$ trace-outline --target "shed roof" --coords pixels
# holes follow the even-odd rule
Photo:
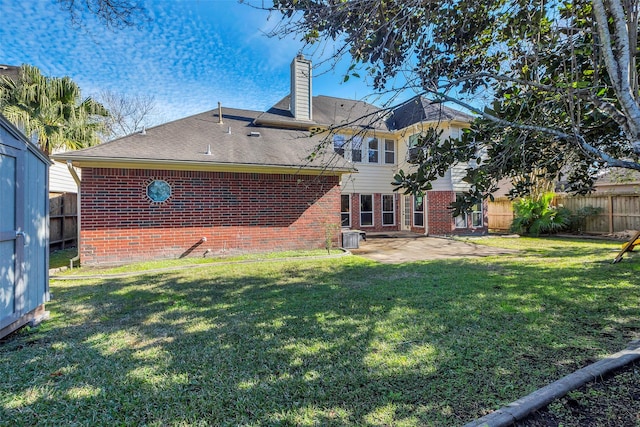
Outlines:
[[[256,111],[222,108],[222,124],[219,119],[218,110],[212,110],[150,128],[143,132],[134,134],[92,147],[76,151],[54,154],[53,158],[58,161],[71,161],[78,166],[135,167],[231,171],[274,172],[294,169],[301,172],[337,174],[355,171],[351,165],[331,152],[320,152],[314,161],[310,162],[308,158],[322,141],[321,136],[311,136],[309,132],[256,125],[255,120],[261,113]]]
[[[53,164],[47,156],[39,147],[28,139],[24,133],[10,122],[4,115],[0,114],[0,129],[2,130],[0,133],[0,139],[4,144],[13,146],[19,149],[26,147],[27,150],[33,154],[44,163],[48,165]],[[4,139],[4,134],[9,136],[14,140],[12,141]]]

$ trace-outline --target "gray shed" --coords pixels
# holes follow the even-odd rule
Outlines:
[[[48,250],[49,242],[48,170],[51,163],[48,158],[37,146],[32,143],[15,127],[0,115],[0,338],[31,322],[38,322],[47,316],[43,305],[49,300],[49,281],[48,272],[49,254]]]

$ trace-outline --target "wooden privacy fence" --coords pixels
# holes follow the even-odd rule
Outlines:
[[[555,202],[557,206],[563,206],[573,213],[577,212],[582,208],[599,208],[599,213],[586,218],[582,232],[604,234],[622,232],[629,230],[640,230],[640,195],[635,194],[631,195],[598,195],[576,196],[560,195],[556,197]],[[508,231],[513,219],[512,201],[505,198],[500,198],[488,203],[488,223],[489,229],[501,231]]]
[[[51,194],[49,199],[50,207],[49,211],[50,217],[50,249],[62,249],[75,246],[77,245],[77,195],[72,193],[65,193],[61,194]]]
[[[509,230],[514,217],[512,203],[511,199],[503,198],[496,198],[494,202],[488,201],[488,227],[490,230],[505,231]]]

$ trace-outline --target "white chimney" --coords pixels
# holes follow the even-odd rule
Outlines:
[[[312,121],[312,86],[311,82],[312,74],[312,65],[310,60],[306,60],[302,54],[298,54],[291,64],[291,101],[290,110],[295,119],[308,121]]]

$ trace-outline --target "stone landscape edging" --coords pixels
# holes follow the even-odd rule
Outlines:
[[[634,341],[624,350],[620,351],[572,373],[553,383],[548,385],[489,414],[464,425],[464,427],[507,427],[525,418],[533,412],[547,405],[553,401],[580,387],[630,363],[640,358],[640,341]]]

